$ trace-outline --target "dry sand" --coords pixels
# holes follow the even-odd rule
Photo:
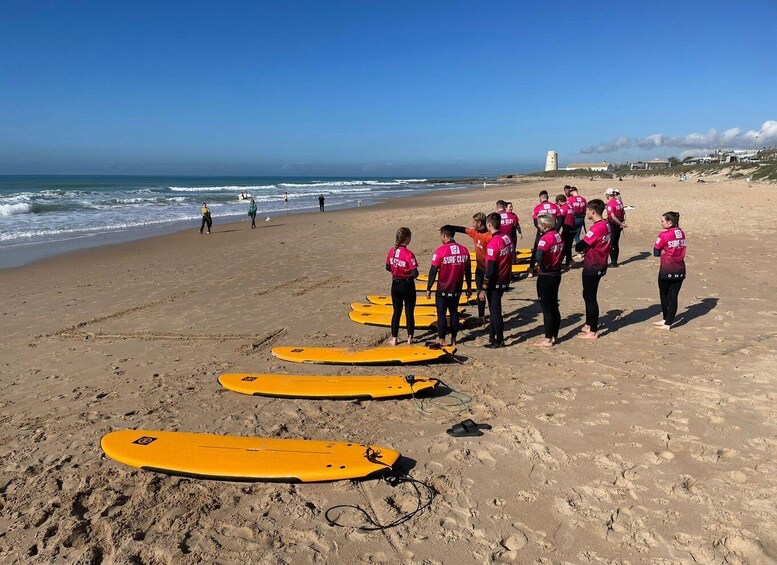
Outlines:
[[[511,199],[525,227],[539,188],[557,193],[565,180],[535,180],[502,187],[425,195],[370,208],[275,218],[252,232],[245,223],[216,227],[210,237],[188,232],[74,253],[0,273],[2,290],[0,363],[3,387],[0,495],[0,561],[91,563],[486,563],[494,560],[535,563],[764,563],[777,561],[777,354],[777,282],[774,186],[724,180],[701,185],[659,177],[618,182],[626,204],[634,205],[622,243],[622,266],[608,273],[599,290],[605,331],[598,342],[570,339],[581,324],[580,270],[566,274],[561,284],[562,344],[546,351],[528,345],[542,330],[533,280],[521,280],[505,300],[508,349],[487,351],[482,328],[462,334],[462,362],[406,370],[440,378],[475,397],[468,413],[420,412],[412,401],[350,402],[261,399],[221,390],[215,376],[224,371],[355,374],[365,369],[286,364],[270,356],[271,346],[296,344],[365,347],[384,342],[389,332],[349,321],[347,304],[390,288],[382,263],[397,226],[407,225],[415,232],[412,247],[426,269],[442,222],[467,223],[473,211],[489,211],[497,197]],[[130,468],[105,458],[98,445],[102,434],[118,428],[153,428],[229,434],[356,441],[393,447],[416,462],[410,474],[435,486],[440,493],[429,509],[406,524],[386,532],[368,533],[328,527],[322,513],[333,504],[358,503],[388,521],[415,502],[408,486],[393,488],[379,481],[306,485],[224,483],[176,478]],[[649,256],[661,212],[679,209],[689,242],[689,275],[680,297],[680,319],[674,332],[658,331],[657,260]],[[494,425],[482,438],[451,439],[443,430],[465,416]],[[606,182],[576,181],[587,199],[603,194]],[[398,369],[378,367],[373,372],[392,375]]]

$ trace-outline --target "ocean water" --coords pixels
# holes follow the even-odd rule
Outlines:
[[[456,183],[435,183],[422,179],[380,178],[220,177],[48,176],[0,176],[0,267],[23,264],[43,256],[76,248],[144,237],[191,227],[198,227],[202,202],[207,202],[216,225],[247,217],[249,201],[238,198],[241,193],[248,193],[258,204],[258,218],[317,210],[319,194],[325,197],[327,210],[368,204],[425,191],[464,187]],[[288,205],[283,199],[288,194]]]

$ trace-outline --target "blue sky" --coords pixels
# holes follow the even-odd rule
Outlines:
[[[524,170],[542,165],[547,149],[558,150],[560,162],[664,157],[685,151],[684,140],[690,133],[759,130],[765,122],[777,119],[777,2],[637,2],[396,1],[148,2],[15,2],[3,1],[0,28],[0,174],[247,174],[397,176],[486,174]],[[668,137],[654,147],[636,142],[656,133]],[[618,138],[631,140],[615,152],[609,142]]]

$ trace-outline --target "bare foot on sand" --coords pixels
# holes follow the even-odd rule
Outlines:
[[[660,324],[662,325],[657,325],[658,328],[664,330],[671,330],[671,326],[664,323]]]
[[[554,345],[554,341],[552,339],[544,338],[543,338],[533,343],[534,348],[535,347],[551,347]]]
[[[407,341],[408,346],[409,345],[412,345],[414,342],[414,340],[412,336],[410,336]]]
[[[580,333],[575,336],[581,339],[594,339],[592,340],[598,339],[598,336],[596,332],[591,332],[590,330],[588,331],[584,331]]]
[[[665,324],[664,320],[660,320],[662,321],[653,322],[653,325],[656,326],[664,326]]]
[[[397,338],[391,338],[389,343],[390,343],[391,346],[397,346]]]

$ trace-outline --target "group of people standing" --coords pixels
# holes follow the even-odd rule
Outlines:
[[[626,227],[625,209],[618,190],[609,187],[606,192],[607,202],[601,199],[584,200],[575,187],[567,185],[552,203],[546,190],[539,193],[539,204],[533,209],[532,218],[536,231],[527,277],[537,279],[536,288],[544,319],[544,337],[534,344],[547,348],[557,343],[561,320],[558,295],[562,276],[573,264],[573,251],[582,257],[582,294],[585,305],[585,320],[578,337],[585,339],[597,339],[599,326],[598,288],[609,267],[618,267],[620,234]],[[485,324],[485,308],[489,309],[489,349],[505,346],[502,296],[510,287],[518,240],[523,238],[520,222],[510,202],[498,200],[495,211],[487,215],[481,212],[474,214],[470,227],[447,225],[440,227],[440,246],[433,253],[426,290],[428,300],[434,291],[437,316],[438,345],[443,347],[450,332],[450,345],[455,345],[459,329],[459,309],[463,295],[468,300],[473,293],[477,295],[478,316],[481,324]],[[660,222],[662,229],[654,245],[653,255],[660,258],[658,284],[663,320],[654,324],[669,331],[676,316],[679,292],[686,275],[685,261],[686,235],[679,226],[679,213],[671,211],[663,214]],[[419,276],[417,259],[408,248],[412,235],[410,229],[403,227],[397,231],[394,247],[390,248],[386,260],[386,270],[392,273],[392,344],[396,346],[401,317],[404,309],[409,344],[413,342],[416,295],[414,280]],[[472,239],[475,249],[474,286],[470,251],[454,239],[457,233],[466,234]]]

